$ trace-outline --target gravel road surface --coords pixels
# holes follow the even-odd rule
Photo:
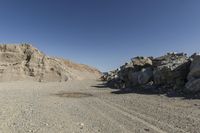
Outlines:
[[[125,94],[112,93],[118,90],[110,89],[100,85],[100,81],[90,80],[84,80],[80,81],[71,81],[64,83],[47,83],[29,82],[31,81],[8,82],[0,83],[0,133],[77,133],[188,133],[200,133],[200,99],[192,100],[176,97],[170,98],[163,95],[137,94],[133,93]]]

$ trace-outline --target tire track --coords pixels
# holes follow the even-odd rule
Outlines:
[[[96,112],[102,116],[103,118],[108,120],[113,123],[117,124],[120,128],[121,129],[126,133],[132,133],[132,132],[128,130],[123,126],[125,125],[123,125],[117,121],[113,119],[113,118],[108,115],[107,115],[95,107],[94,106],[90,106],[90,108],[91,108]]]
[[[126,116],[132,119],[133,120],[135,120],[150,128],[159,133],[167,133],[167,132],[160,128],[159,128],[152,124],[146,121],[145,120],[145,119],[141,117],[135,116],[133,114],[126,111],[125,110],[113,105],[115,103],[111,103],[109,102],[108,104],[108,101],[105,101],[98,98],[94,99],[96,100],[102,104],[105,105],[113,110],[122,114],[125,116]],[[186,131],[181,131],[184,132]],[[136,114],[138,114],[137,112]]]
[[[112,106],[120,110],[130,114],[131,115],[137,115],[135,116],[141,119],[146,121],[150,121],[154,123],[158,124],[168,129],[170,128],[173,130],[171,131],[176,131],[176,133],[178,132],[183,133],[188,133],[182,129],[175,127],[167,123],[162,122],[155,119],[146,115],[133,110],[128,109],[124,107],[122,107],[119,105],[104,99],[103,101],[101,100],[99,101],[104,102],[110,106]],[[152,123],[151,125],[153,125]]]

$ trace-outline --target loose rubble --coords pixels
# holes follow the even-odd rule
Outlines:
[[[106,83],[109,87],[113,88],[122,89],[126,89],[128,88],[134,90],[134,89],[151,88],[159,90],[166,92],[173,91],[184,93],[184,92],[195,93],[200,91],[200,56],[199,54],[195,54],[190,57],[186,56],[188,55],[184,53],[176,53],[172,52],[174,53],[167,53],[166,55],[159,57],[155,58],[151,57],[141,57],[143,56],[133,58],[130,62],[126,63],[119,68],[119,69],[105,73],[104,74],[101,78],[101,80],[106,81]]]

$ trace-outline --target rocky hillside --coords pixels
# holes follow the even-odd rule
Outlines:
[[[120,67],[121,68],[107,73],[102,76],[101,79],[107,82],[107,85],[114,88],[127,89],[127,88],[136,89],[151,89],[155,91],[170,92],[168,91],[188,92],[195,93],[200,91],[200,55],[196,54],[194,54],[190,57],[183,53],[167,53],[169,54],[159,57],[155,58],[151,57],[137,57],[133,58],[130,62]]]
[[[92,78],[96,78],[100,75],[100,71],[97,70],[86,65],[73,63],[73,62],[66,60],[63,59],[50,57],[41,52],[37,49],[30,45],[26,44],[23,44],[19,45],[0,45],[0,81],[26,80],[33,80],[42,82],[49,81],[60,81],[60,82],[69,80],[74,79],[82,80],[83,79]]]

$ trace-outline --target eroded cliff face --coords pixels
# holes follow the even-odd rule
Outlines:
[[[81,80],[82,79],[89,79],[98,78],[100,75],[100,71],[97,70],[86,65],[81,64],[77,64],[70,61],[58,58],[49,57],[35,48],[31,45],[27,44],[22,44],[20,45],[0,45],[0,81],[6,81],[27,80],[33,80],[43,82],[52,82],[57,81],[62,82],[73,79]]]

